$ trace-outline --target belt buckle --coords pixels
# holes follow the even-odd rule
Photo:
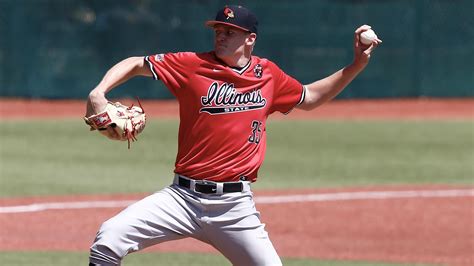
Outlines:
[[[212,194],[217,193],[217,185],[215,182],[211,181],[204,180],[200,180],[195,183],[195,191],[198,192],[206,194]],[[200,187],[201,189],[197,188]]]

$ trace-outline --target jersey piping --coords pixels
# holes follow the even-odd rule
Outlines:
[[[146,55],[145,60],[148,64],[151,72],[152,72],[153,76],[154,79],[157,80],[158,80],[158,76],[155,71],[152,64],[149,59],[149,56],[147,56]]]
[[[287,112],[283,114],[285,115],[289,114],[292,110],[304,102],[306,95],[306,91],[307,89],[305,85],[303,85],[303,87],[301,97],[298,103],[292,108]]]
[[[232,71],[233,71],[239,74],[240,75],[241,75],[249,68],[251,64],[251,60],[249,60],[245,66],[239,69],[231,67],[230,67]]]

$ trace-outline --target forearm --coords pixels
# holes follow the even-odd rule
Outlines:
[[[143,57],[130,57],[120,62],[114,66],[109,70],[107,72],[99,84],[90,92],[87,103],[86,116],[89,116],[96,113],[101,112],[107,103],[107,99],[105,98],[105,94],[114,88],[127,81],[133,77],[138,76],[151,76],[152,74],[144,62]]]
[[[306,85],[307,90],[305,99],[303,103],[299,106],[300,109],[311,110],[319,106],[332,99],[345,89],[345,87],[364,69],[365,65],[361,65],[351,64],[329,76],[325,78]]]
[[[118,63],[111,68],[107,72],[99,84],[92,90],[91,94],[100,94],[104,95],[108,92],[114,88],[127,81],[135,76],[139,75],[150,76],[151,74],[146,72],[144,64],[143,57],[130,57]]]

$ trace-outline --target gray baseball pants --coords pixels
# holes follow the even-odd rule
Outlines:
[[[176,183],[131,205],[115,216],[103,223],[90,250],[90,265],[120,265],[123,257],[130,253],[164,242],[189,237],[195,238],[212,246],[222,253],[233,265],[252,266],[277,266],[282,264],[259,217],[259,212],[256,210],[249,182],[243,182],[245,191],[221,194],[202,194],[179,186],[174,178]]]

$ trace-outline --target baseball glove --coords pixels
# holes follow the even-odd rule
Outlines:
[[[107,128],[109,126],[119,129],[122,139],[128,141],[128,147],[130,150],[130,143],[137,140],[137,135],[141,133],[144,130],[146,122],[146,115],[141,105],[140,101],[138,101],[140,107],[132,105],[128,107],[118,102],[108,102],[103,112],[88,117],[84,117],[86,124],[90,126],[90,131],[97,130],[104,135]]]

